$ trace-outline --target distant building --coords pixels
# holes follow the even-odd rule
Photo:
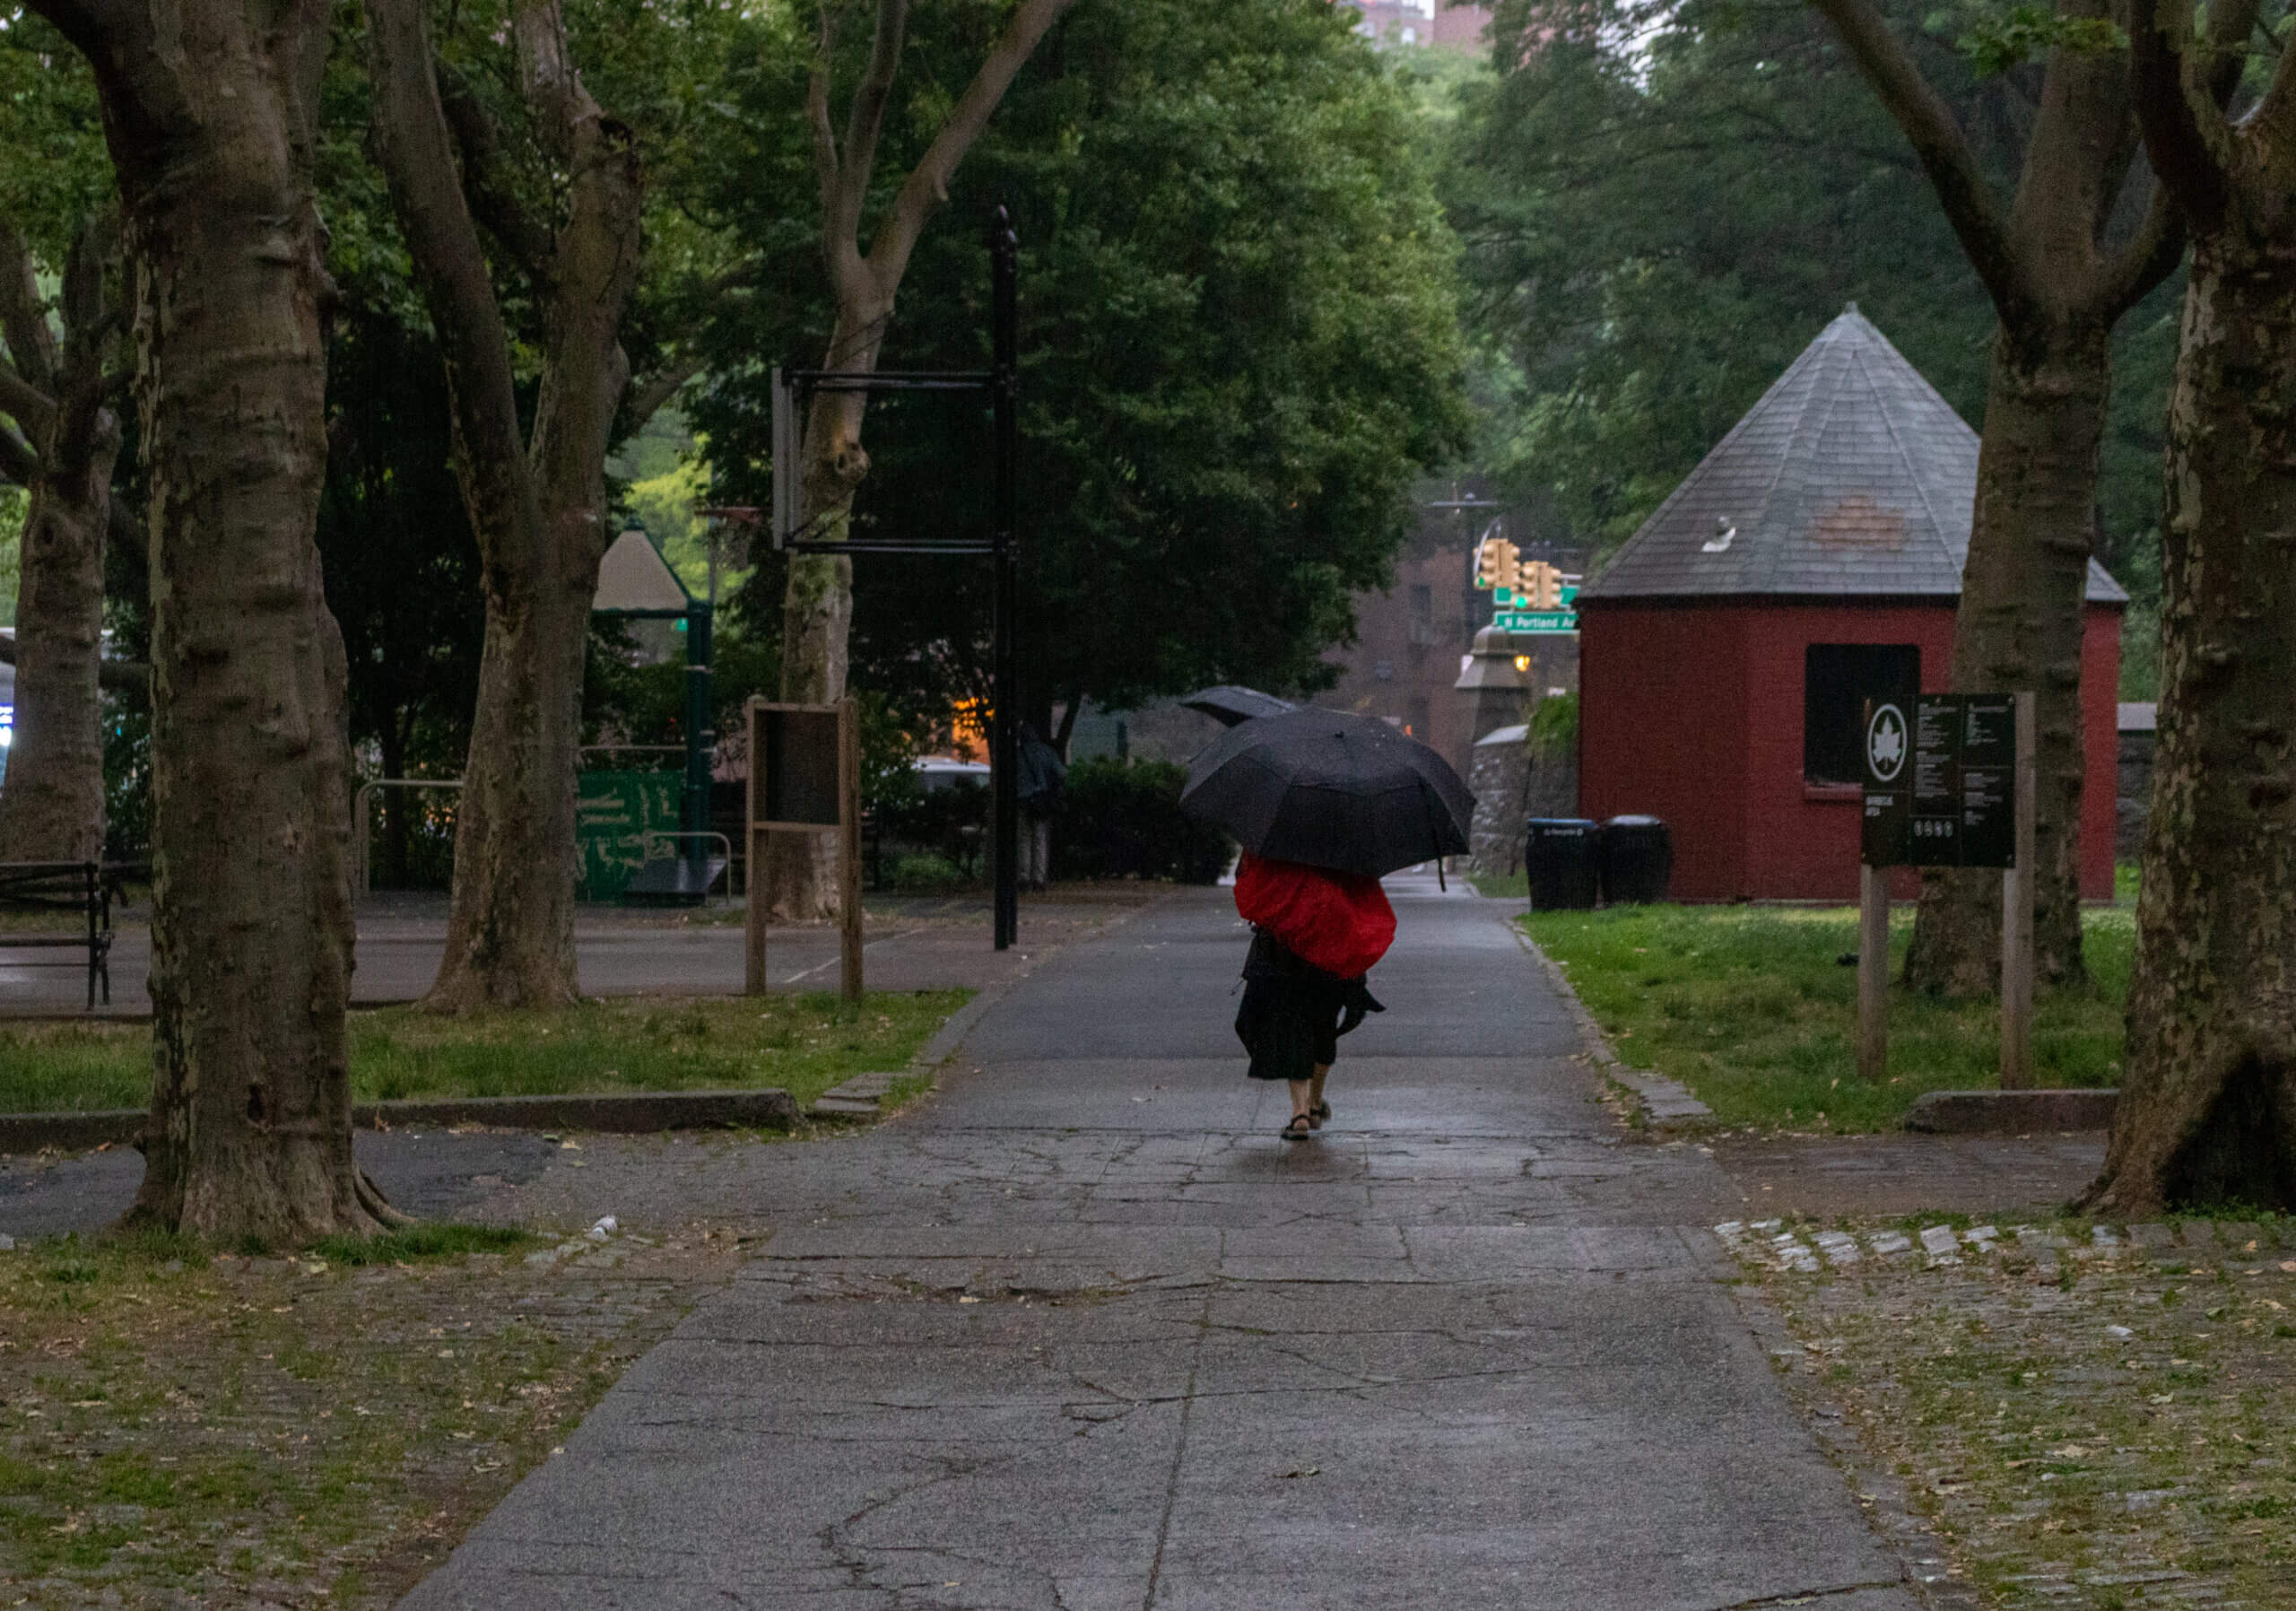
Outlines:
[[[1356,30],[1383,48],[1438,48],[1475,51],[1485,48],[1492,13],[1483,7],[1473,5],[1448,7],[1435,0],[1422,4],[1405,0],[1335,0],[1338,8],[1356,14]]]
[[[1324,657],[1341,669],[1335,686],[1314,696],[1314,704],[1388,718],[1438,751],[1465,778],[1473,743],[1500,722],[1459,685],[1479,631],[1492,618],[1492,597],[1473,588],[1474,551],[1485,535],[1511,536],[1531,557],[1546,556],[1576,570],[1576,555],[1537,547],[1518,512],[1492,501],[1478,483],[1423,483],[1419,528],[1398,558],[1394,584],[1387,589],[1356,595],[1357,641]],[[1524,720],[1522,710],[1509,710],[1505,721]]]
[[[1690,900],[1856,897],[1861,813],[1860,714],[1865,697],[1910,670],[1925,692],[1947,688],[1957,601],[1971,530],[1979,436],[1853,306],[1830,325],[1578,596],[1581,656],[1580,804],[1584,815],[1652,813],[1671,823],[1676,853],[1674,892]],[[2127,595],[2092,562],[2082,666],[2085,772],[2080,854],[2083,896],[2109,899],[2113,886],[2119,624]]]

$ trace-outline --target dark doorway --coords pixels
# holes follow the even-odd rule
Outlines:
[[[1916,645],[1813,644],[1805,648],[1804,756],[1805,784],[1820,787],[1858,787],[1864,779],[1863,717],[1866,700],[1909,701],[1918,694],[1920,674],[1919,649]]]

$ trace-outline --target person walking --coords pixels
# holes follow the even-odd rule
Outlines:
[[[1020,887],[1042,892],[1048,886],[1050,869],[1050,821],[1065,806],[1065,767],[1057,752],[1039,736],[1031,723],[1023,719],[1019,726],[1019,761],[1016,792],[1019,813],[1016,881]]]
[[[1358,1027],[1366,1014],[1385,1010],[1368,990],[1367,972],[1387,952],[1396,930],[1394,913],[1376,877],[1243,854],[1239,859],[1235,885],[1237,909],[1255,931],[1243,970],[1245,990],[1234,1027],[1248,1055],[1248,1077],[1287,1082],[1292,1114],[1279,1134],[1287,1141],[1304,1141],[1333,1118],[1325,1090],[1340,1037]]]

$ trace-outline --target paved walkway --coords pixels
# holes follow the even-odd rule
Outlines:
[[[1246,1081],[1229,1027],[1244,936],[1222,891],[1189,892],[1051,958],[978,1023],[941,1096],[847,1144],[746,1149],[710,1182],[718,1205],[776,1227],[767,1252],[631,1372],[551,1460],[523,1482],[403,1607],[802,1607],[861,1611],[921,1606],[1142,1611],[1422,1607],[1707,1611],[1820,1599],[1830,1611],[1916,1611],[1899,1569],[1789,1407],[1728,1295],[1707,1224],[1741,1211],[1742,1196],[1697,1148],[1623,1147],[1575,1052],[1572,1023],[1491,901],[1405,894],[1398,947],[1373,980],[1390,1010],[1344,1043],[1330,1130],[1308,1145],[1278,1140],[1284,1097]]]
[[[1070,888],[1022,898],[1018,947],[995,954],[987,898],[874,898],[868,903],[864,975],[872,988],[910,989],[979,987],[1021,971],[1037,950],[1084,932],[1147,898],[1147,887]],[[587,906],[577,915],[575,938],[581,988],[591,995],[739,993],[744,984],[744,932],[738,913],[714,907],[690,921],[676,914]],[[414,1001],[433,983],[444,952],[445,897],[381,896],[360,902],[351,999],[358,1006]],[[78,1014],[85,1008],[85,958],[76,952],[0,951],[0,1016]],[[840,941],[833,925],[822,924],[769,930],[767,978],[775,990],[836,989]],[[151,1014],[149,921],[141,910],[118,923],[110,956],[111,1002],[96,1015],[139,1017]]]

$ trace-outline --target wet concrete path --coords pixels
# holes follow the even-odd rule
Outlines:
[[[552,1459],[521,1484],[404,1607],[1022,1607],[1065,1611],[1417,1607],[1712,1611],[1814,1599],[1832,1611],[1916,1611],[1900,1570],[1793,1413],[1723,1285],[1718,1248],[1700,1227],[1742,1211],[1739,1191],[1696,1149],[1626,1146],[1580,1063],[1574,1023],[1492,901],[1402,893],[1398,945],[1371,982],[1390,1010],[1345,1041],[1330,1093],[1336,1121],[1313,1143],[1282,1142],[1283,1091],[1246,1082],[1230,1024],[1245,936],[1222,891],[1180,896],[1049,960],[980,1020],[939,1097],[849,1144],[753,1149],[719,1203],[775,1226],[767,1252],[628,1374]]]

